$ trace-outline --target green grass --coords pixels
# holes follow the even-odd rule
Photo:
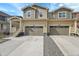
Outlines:
[[[0,44],[5,42],[11,39],[0,39]]]
[[[6,36],[2,33],[0,33],[0,43],[2,43],[8,41],[10,39],[2,39]]]

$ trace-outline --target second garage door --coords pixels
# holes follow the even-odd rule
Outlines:
[[[50,26],[50,34],[53,35],[69,35],[69,26]]]
[[[25,29],[25,34],[28,35],[33,35],[38,36],[39,35],[43,35],[43,26],[26,26]]]

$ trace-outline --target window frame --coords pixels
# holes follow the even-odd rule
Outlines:
[[[66,13],[67,12],[63,11],[62,12],[58,12],[58,18],[66,18]],[[64,13],[65,17],[60,17],[60,14],[61,13],[61,14]]]
[[[31,16],[31,12],[28,12],[27,16],[28,15],[29,18]]]
[[[43,17],[43,16],[42,12],[39,12],[38,10],[39,16],[39,17]]]

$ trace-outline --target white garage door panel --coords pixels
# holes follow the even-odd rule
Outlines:
[[[69,35],[69,26],[50,26],[50,34],[53,35]]]
[[[43,35],[43,27],[41,26],[28,26],[26,27],[25,28],[25,34],[28,35]]]

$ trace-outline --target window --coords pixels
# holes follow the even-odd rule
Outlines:
[[[31,15],[31,12],[28,12],[28,17],[32,16]]]
[[[0,20],[5,21],[6,17],[4,16],[0,16]]]
[[[60,14],[59,12],[59,18],[65,18],[66,16],[65,12],[61,12]]]
[[[40,14],[40,18],[41,17],[44,15]]]
[[[43,16],[42,12],[38,12],[40,17],[44,17]]]
[[[1,24],[1,30],[3,30],[3,24]]]

